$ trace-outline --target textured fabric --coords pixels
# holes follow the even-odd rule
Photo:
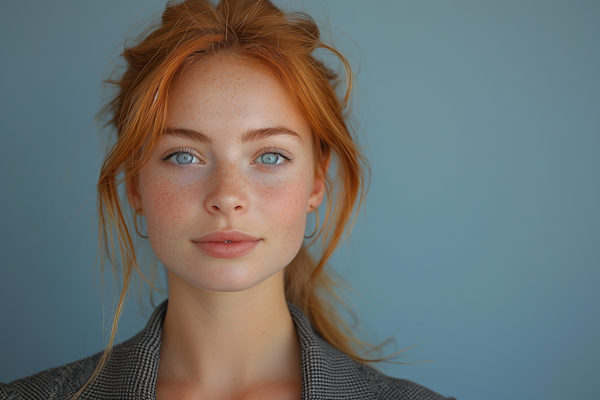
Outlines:
[[[422,400],[452,400],[410,381],[389,377],[367,366],[352,360],[349,356],[333,347],[317,334],[301,311],[295,306],[288,304],[292,316],[301,342],[302,362],[302,400],[327,400],[340,399],[349,400],[382,399]],[[155,399],[162,326],[168,303],[164,301],[153,313],[146,327],[134,337],[113,348],[112,355],[102,372],[93,383],[86,388],[80,399],[85,400],[104,400]],[[92,374],[102,354],[102,353],[59,367],[50,369],[7,384],[0,383],[0,400],[68,400],[84,385]]]

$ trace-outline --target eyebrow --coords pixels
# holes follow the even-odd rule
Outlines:
[[[241,141],[242,143],[264,139],[269,137],[281,135],[288,136],[302,143],[304,143],[300,135],[292,130],[284,127],[272,127],[268,128],[251,129],[242,134]],[[213,144],[213,139],[211,136],[201,132],[190,129],[180,128],[173,128],[167,127],[163,132],[163,134],[190,139],[196,141],[208,144]]]

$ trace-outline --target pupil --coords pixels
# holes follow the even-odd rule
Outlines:
[[[192,160],[192,156],[188,153],[182,153],[178,155],[177,154],[176,160],[177,158],[177,162],[181,164],[186,164],[191,162]]]

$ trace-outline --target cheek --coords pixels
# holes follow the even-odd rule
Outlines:
[[[140,191],[142,196],[147,228],[152,245],[164,246],[169,238],[177,237],[186,231],[182,229],[191,218],[190,211],[198,210],[198,202],[197,185],[181,182],[166,176],[160,172],[141,170],[140,175]]]
[[[298,176],[293,179],[283,182],[278,185],[267,185],[262,193],[256,196],[254,203],[261,210],[260,214],[265,218],[265,226],[275,239],[276,238],[281,246],[283,251],[297,250],[302,243],[305,228],[307,203],[310,188],[309,181],[305,176]]]

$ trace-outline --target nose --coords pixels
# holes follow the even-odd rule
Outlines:
[[[206,199],[205,206],[208,212],[215,215],[223,215],[228,216],[240,214],[247,209],[247,204],[246,189],[247,183],[238,169],[232,165],[219,167],[212,179],[211,189]]]

